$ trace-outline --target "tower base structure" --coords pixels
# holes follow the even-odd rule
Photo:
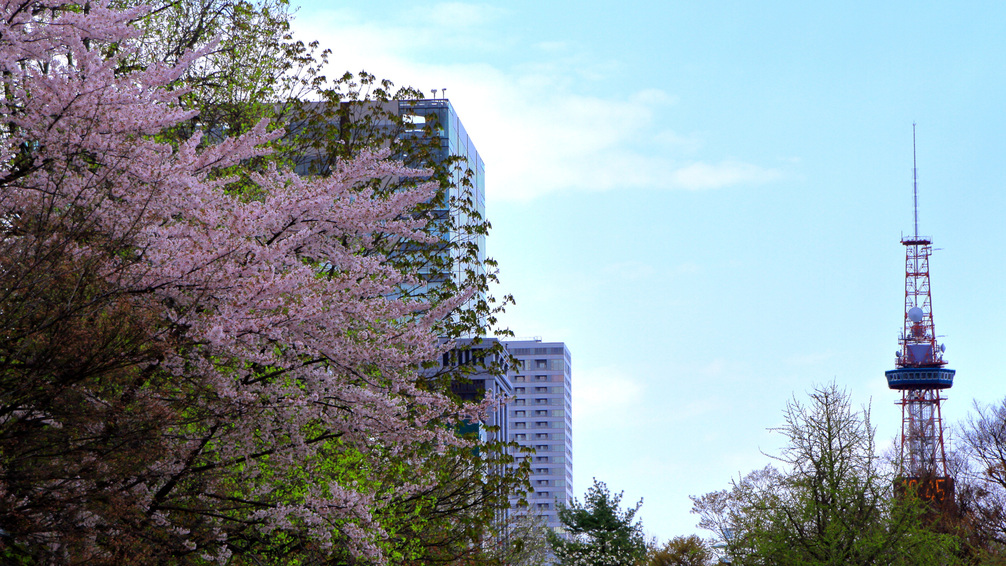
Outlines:
[[[939,509],[945,510],[955,507],[955,485],[952,477],[900,477],[895,479],[895,492],[899,497],[912,492],[921,500],[929,502]]]
[[[901,465],[903,476],[895,480],[895,491],[902,495],[909,492],[945,511],[955,508],[954,481],[947,470],[941,410],[942,397],[940,391],[951,386],[955,371],[943,368],[902,368],[886,372],[891,389],[902,389],[902,399],[898,404],[902,406]],[[921,389],[922,384],[931,388]]]

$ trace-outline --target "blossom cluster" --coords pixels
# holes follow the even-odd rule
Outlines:
[[[146,369],[172,376],[174,386],[144,393],[163,410],[166,438],[138,473],[114,481],[123,501],[180,540],[180,548],[226,561],[230,532],[300,530],[324,546],[338,536],[355,552],[381,560],[374,511],[384,498],[413,488],[403,484],[391,493],[331,471],[334,453],[365,454],[373,467],[390,454],[407,459],[429,448],[458,443],[450,424],[481,409],[459,406],[421,380],[418,366],[442,353],[433,329],[438,319],[467,298],[465,293],[435,308],[395,298],[395,289],[414,283],[373,250],[374,235],[416,241],[428,239],[409,211],[433,195],[435,187],[424,183],[387,195],[367,188],[374,179],[423,178],[424,172],[403,167],[380,152],[363,152],[325,177],[304,178],[275,167],[252,171],[239,180],[224,173],[265,153],[264,145],[279,135],[263,122],[245,134],[209,145],[198,134],[174,146],[157,138],[159,132],[196,116],[181,106],[175,82],[201,52],[188,53],[177,65],[128,66],[141,8],[114,9],[107,0],[94,0],[79,8],[45,0],[0,0],[0,69],[5,95],[0,101],[4,124],[0,144],[0,215],[7,230],[0,259],[13,265],[30,250],[59,248],[71,258],[86,258],[116,295],[141,302],[150,317],[148,339],[161,345]],[[86,504],[86,494],[111,487],[78,476],[76,480],[36,487],[43,491],[64,490],[68,507],[57,510],[31,507],[32,493],[0,493],[4,505],[21,513],[60,513],[85,530],[116,532],[112,519]],[[37,532],[31,534],[58,549],[59,538]],[[45,413],[45,407],[21,408],[12,416]],[[184,392],[184,408],[165,392]],[[228,512],[209,512],[226,500]],[[107,431],[109,423],[94,423],[94,431]],[[64,426],[48,414],[47,427]],[[91,468],[110,465],[96,457]]]

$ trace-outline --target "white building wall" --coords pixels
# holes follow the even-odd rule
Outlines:
[[[568,505],[572,499],[571,355],[563,342],[543,342],[539,340],[503,341],[508,349],[520,362],[511,372],[511,381],[514,388],[514,400],[508,404],[510,439],[535,450],[530,456],[531,486],[528,501],[531,511],[542,516],[550,527],[558,529],[557,503]]]

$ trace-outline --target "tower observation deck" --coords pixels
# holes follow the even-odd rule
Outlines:
[[[902,391],[902,399],[898,403],[902,409],[901,460],[902,487],[913,486],[921,498],[941,503],[952,503],[954,498],[953,481],[947,470],[941,410],[942,391],[952,387],[955,371],[947,368],[943,355],[946,346],[938,343],[933,318],[930,284],[929,259],[932,253],[932,240],[918,236],[917,175],[913,171],[915,214],[915,236],[901,239],[906,251],[904,322],[895,362],[896,369],[885,371],[889,389]],[[914,129],[913,125],[913,155],[914,151]]]

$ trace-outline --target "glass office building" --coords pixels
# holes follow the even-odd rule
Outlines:
[[[464,281],[467,272],[471,270],[480,275],[484,274],[485,246],[485,234],[466,233],[463,227],[482,222],[485,218],[485,172],[484,163],[456,112],[448,99],[398,100],[398,114],[403,120],[406,130],[403,135],[431,135],[437,140],[439,148],[436,158],[444,162],[453,157],[459,158],[450,170],[452,188],[448,202],[441,203],[438,215],[451,215],[454,219],[455,233],[444,235],[463,247],[473,242],[478,249],[477,262],[465,261],[454,251],[452,275],[459,283]],[[451,200],[471,202],[468,207],[452,206]]]
[[[329,124],[338,126],[332,131],[321,128],[313,133],[301,123],[291,125],[290,129],[312,136],[330,137],[337,136],[342,143],[366,145],[366,141],[376,135],[406,139],[419,137],[431,142],[434,160],[440,164],[451,163],[449,170],[451,190],[432,212],[435,220],[453,218],[453,228],[440,230],[444,241],[451,243],[451,273],[447,274],[428,268],[417,273],[425,285],[436,285],[449,275],[461,286],[470,270],[478,276],[484,275],[485,235],[465,228],[479,224],[485,219],[485,167],[481,158],[449,99],[418,99],[381,102],[343,102],[342,112],[330,118]],[[305,153],[295,164],[295,171],[300,174],[325,173],[332,164],[319,151]],[[306,105],[307,112],[323,112],[326,104],[317,102]],[[460,251],[470,249],[473,243],[477,259],[470,259]],[[393,120],[393,115],[401,118],[400,122]],[[457,203],[469,203],[461,207]]]
[[[571,357],[564,343],[536,340],[504,340],[504,345],[519,361],[518,366],[509,368],[504,376],[476,370],[467,381],[452,383],[453,392],[466,400],[476,400],[488,393],[511,398],[510,402],[500,407],[481,424],[494,426],[478,430],[483,437],[510,440],[532,449],[534,453],[526,456],[530,461],[532,491],[528,495],[529,511],[542,517],[548,526],[560,530],[556,504],[569,504],[573,499],[572,480]],[[445,218],[449,215],[454,219],[455,232],[443,231],[443,237],[461,245],[474,244],[477,250],[476,266],[453,250],[451,275],[458,284],[463,283],[469,270],[483,275],[486,246],[485,235],[466,232],[462,227],[485,221],[485,168],[482,159],[450,101],[435,98],[374,103],[354,108],[346,121],[353,124],[355,116],[365,116],[378,103],[384,116],[398,114],[404,127],[403,136],[420,136],[434,143],[434,159],[445,161],[454,157],[457,166],[450,168],[452,187],[448,199],[459,199],[471,203],[466,207],[451,206],[451,200],[437,204],[434,217]],[[441,367],[474,363],[470,356],[481,356],[480,351],[493,343],[489,338],[480,346],[474,348],[469,337],[457,340],[457,348],[443,358]],[[437,277],[419,273],[424,285],[437,285]],[[380,128],[393,128],[397,125],[386,119],[376,125]]]

